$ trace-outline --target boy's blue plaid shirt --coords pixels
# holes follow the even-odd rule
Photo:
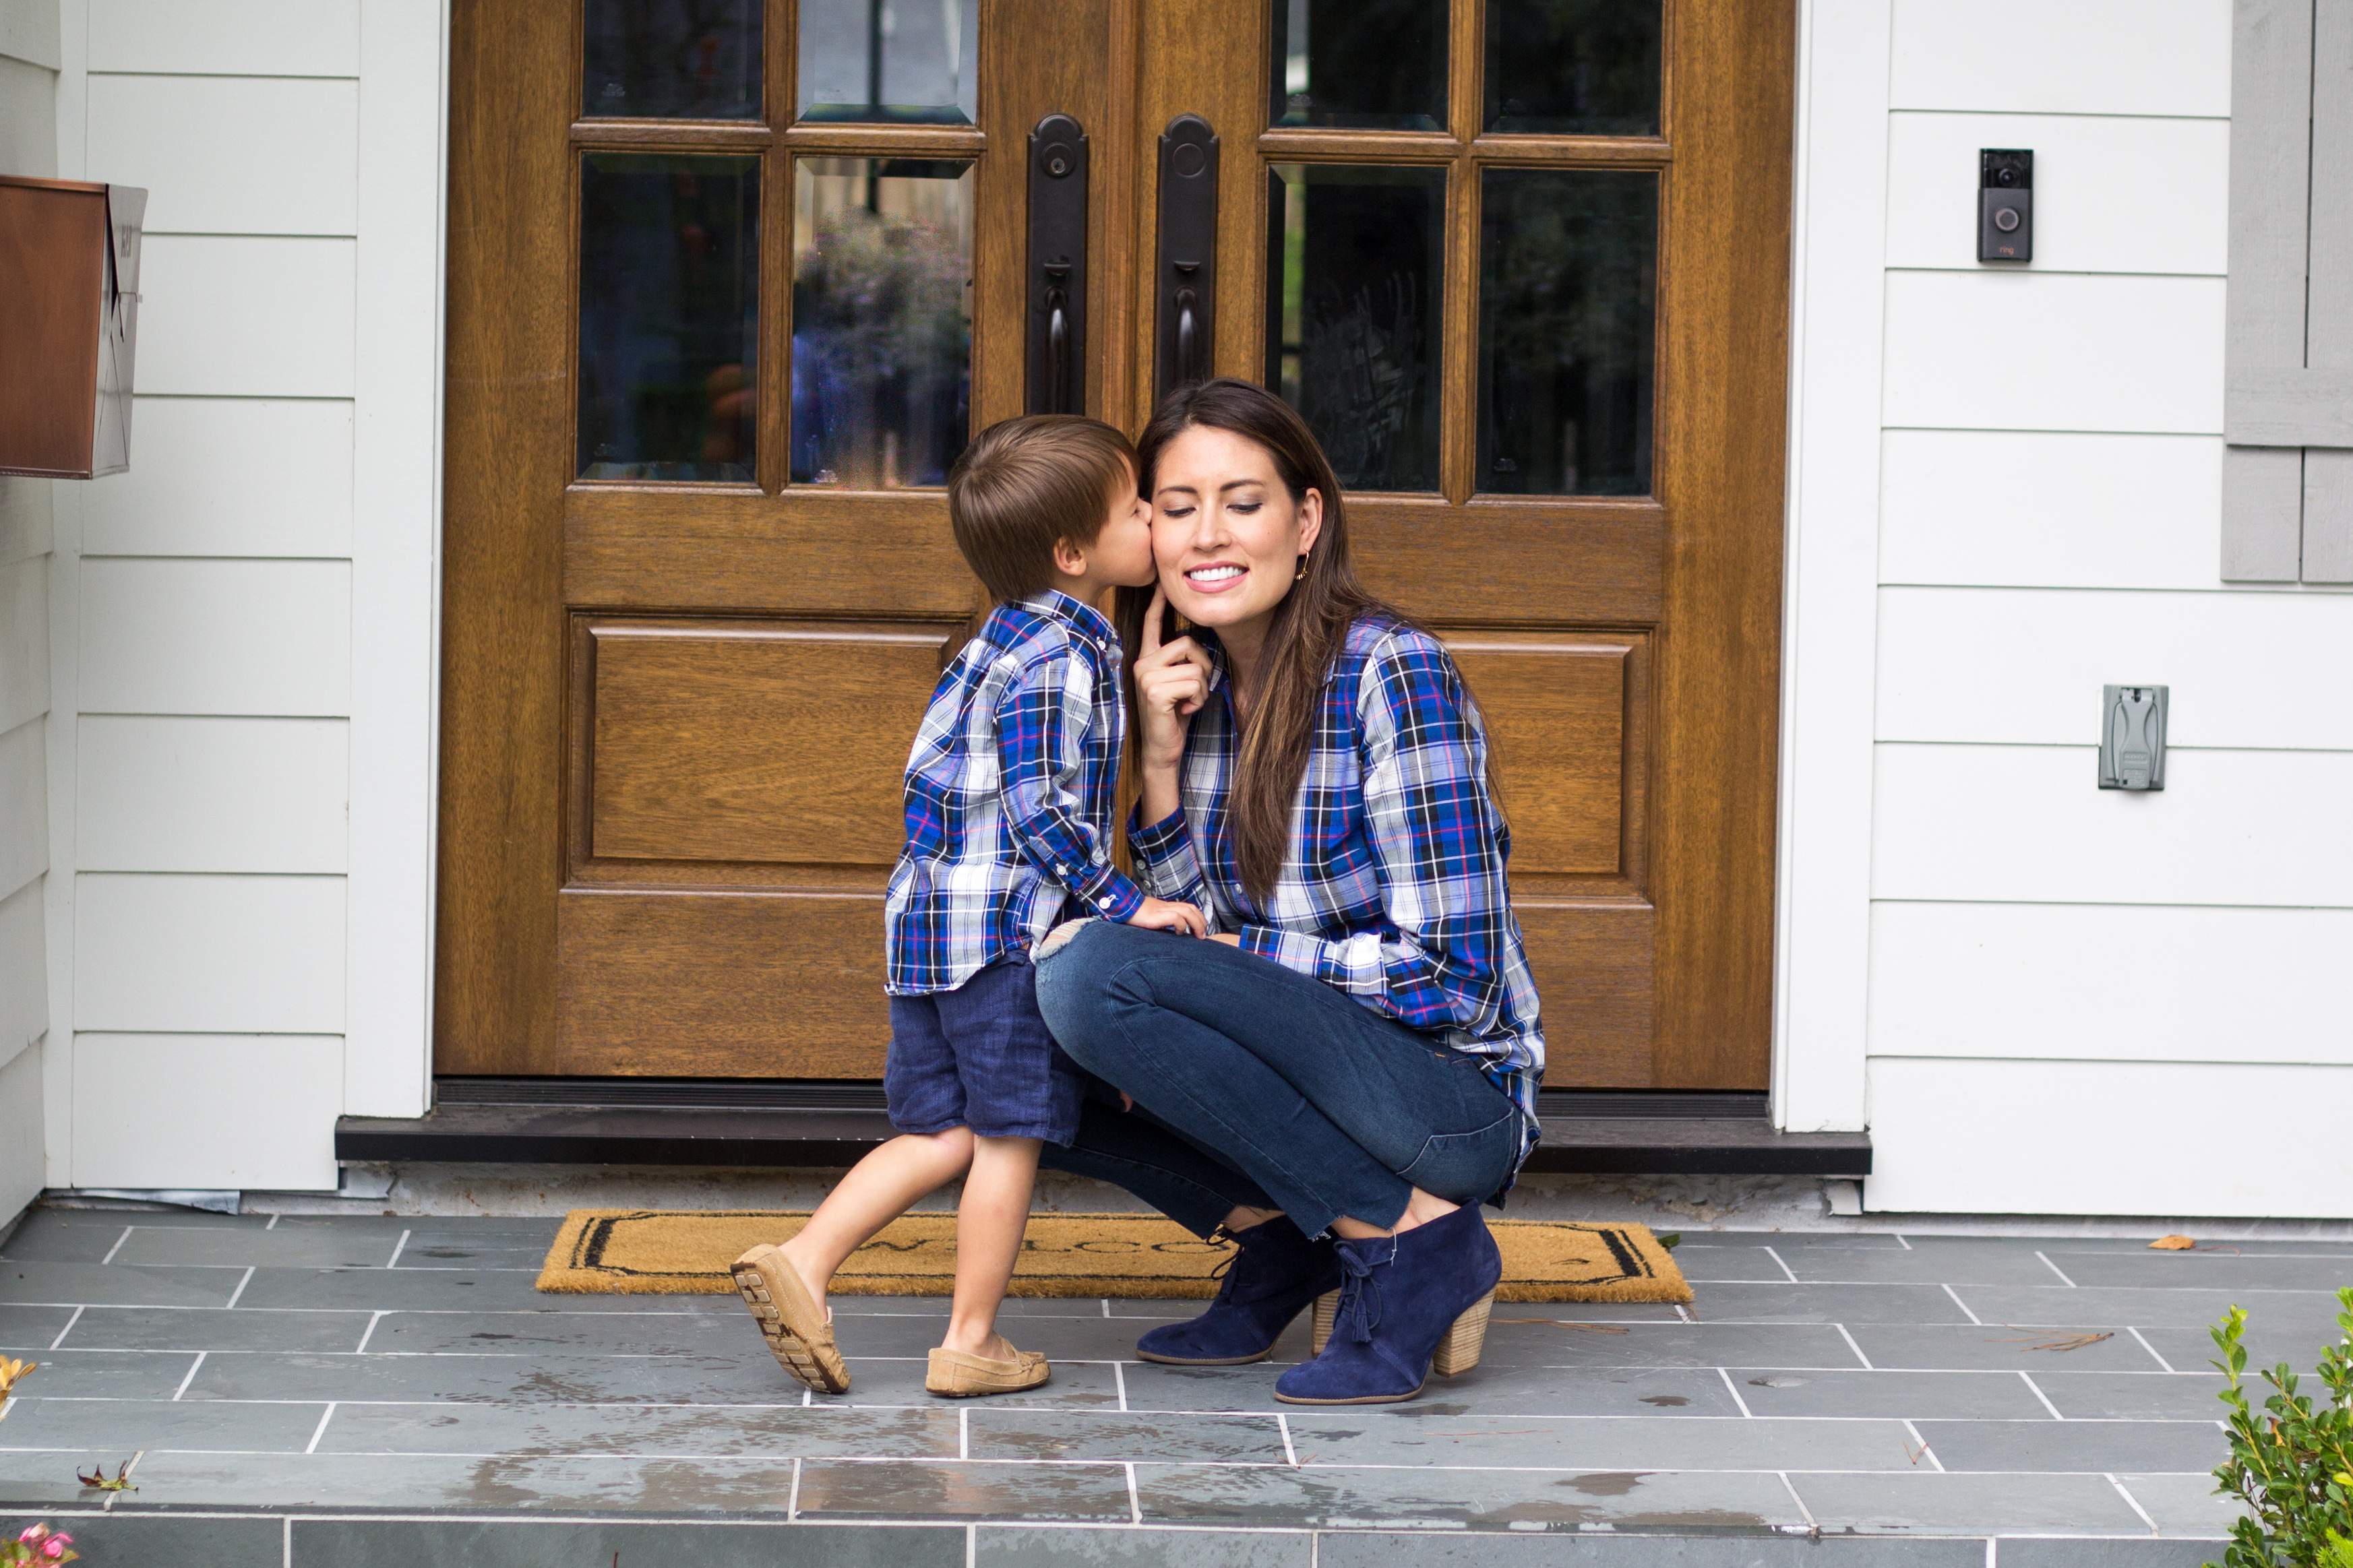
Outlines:
[[[1293,819],[1291,851],[1263,910],[1241,888],[1230,807],[1239,740],[1224,678],[1224,655],[1212,637],[1201,637],[1214,661],[1212,698],[1191,720],[1176,814],[1132,835],[1140,871],[1155,897],[1197,903],[1216,931],[1238,933],[1242,948],[1341,989],[1371,1009],[1490,1061],[1487,1077],[1523,1108],[1526,1127],[1522,1156],[1536,1143],[1535,1097],[1546,1062],[1537,997],[1510,903],[1505,872],[1510,837],[1485,788],[1487,738],[1450,658],[1434,639],[1411,628],[1368,616],[1355,623],[1328,678]]]
[[[1065,894],[1087,913],[1124,921],[1134,914],[1145,895],[1109,863],[1113,799],[1124,732],[1120,646],[1114,630],[1100,612],[1050,589],[1017,605],[999,605],[943,674],[919,729],[905,775],[906,846],[894,868],[886,899],[887,993],[910,996],[952,990],[990,963],[1030,946],[1065,915]]]

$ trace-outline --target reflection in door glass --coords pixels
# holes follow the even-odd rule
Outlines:
[[[1660,58],[1661,0],[1488,0],[1484,125],[1489,132],[1602,135],[1657,135],[1660,129],[1661,70]]]
[[[1420,130],[1445,128],[1448,41],[1446,0],[1272,0],[1272,80],[1270,121],[1272,125]]]
[[[977,0],[802,0],[798,7],[799,115],[802,120],[966,124],[976,120]]]
[[[1490,169],[1483,174],[1480,266],[1477,483],[1481,489],[1505,493],[1642,495],[1651,492],[1658,177],[1649,173]]]
[[[1438,489],[1440,328],[1443,258],[1445,169],[1278,164],[1270,182],[1269,304],[1267,381],[1303,416],[1324,447],[1342,486],[1349,489],[1427,490]]]
[[[585,0],[584,117],[756,119],[762,110],[762,0]]]
[[[758,158],[589,153],[583,159],[581,212],[579,473],[586,479],[753,482],[754,479]]]
[[[962,162],[805,158],[797,164],[792,357],[792,479],[797,482],[866,488],[940,485],[968,437],[971,352],[972,165]]]

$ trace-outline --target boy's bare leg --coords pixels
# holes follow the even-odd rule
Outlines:
[[[830,1279],[852,1252],[918,1201],[963,1173],[973,1163],[975,1141],[967,1128],[956,1127],[934,1134],[901,1134],[877,1147],[857,1163],[825,1199],[804,1228],[779,1247],[822,1308]]]
[[[997,1335],[996,1320],[1015,1265],[1029,1215],[1041,1145],[1038,1139],[976,1137],[958,1212],[955,1298],[944,1348],[1001,1360],[1009,1359],[1013,1351]]]

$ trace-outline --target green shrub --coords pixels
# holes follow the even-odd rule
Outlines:
[[[2275,1391],[2263,1400],[2261,1415],[2253,1408],[2242,1377],[2248,1360],[2242,1340],[2247,1313],[2233,1305],[2225,1322],[2211,1331],[2228,1384],[2219,1395],[2230,1407],[2231,1458],[2215,1470],[2219,1492],[2241,1500],[2252,1515],[2236,1520],[2221,1568],[2353,1568],[2353,1289],[2339,1290],[2341,1339],[2323,1351],[2317,1374],[2327,1394],[2321,1402],[2298,1392],[2299,1377],[2284,1363],[2260,1375]]]

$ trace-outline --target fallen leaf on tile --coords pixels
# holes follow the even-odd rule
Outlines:
[[[1609,1334],[1622,1335],[1630,1331],[1627,1327],[1539,1318],[1504,1318],[1490,1320],[1492,1323],[1511,1324],[1544,1324]]]
[[[2195,1248],[2196,1243],[2193,1238],[2183,1235],[2170,1234],[2159,1237],[2148,1244],[2150,1249],[2173,1250],[2190,1250]]]
[[[111,1478],[106,1475],[101,1462],[94,1467],[91,1473],[85,1475],[77,1470],[77,1479],[84,1488],[110,1491],[135,1491],[139,1489],[126,1479],[131,1461],[124,1461],[119,1468],[116,1475]]]
[[[2079,1333],[2052,1336],[2045,1334],[2029,1334],[2011,1339],[1986,1342],[2027,1342],[2031,1350],[2065,1352],[2080,1349],[2115,1338],[2114,1331],[2096,1333]]]

